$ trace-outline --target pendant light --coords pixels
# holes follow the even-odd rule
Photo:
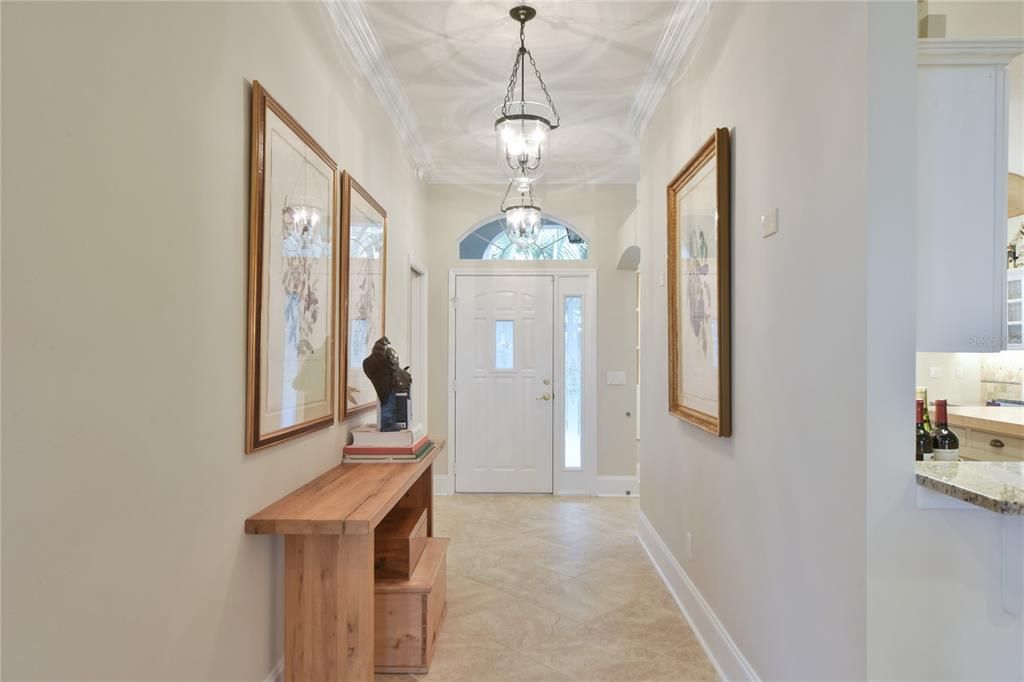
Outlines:
[[[536,9],[522,5],[510,9],[509,16],[520,24],[520,43],[503,103],[496,111],[497,117],[495,125],[498,164],[506,176],[512,180],[519,192],[526,192],[529,185],[544,175],[550,152],[550,133],[560,126],[559,115],[530,51],[525,46],[525,24],[536,16]],[[547,103],[526,100],[526,63],[528,59]]]
[[[542,225],[542,215],[540,207],[536,205],[534,189],[531,183],[523,193],[517,190],[515,181],[511,181],[501,205],[501,209],[505,217],[505,230],[512,244],[521,249],[526,249],[536,244]]]

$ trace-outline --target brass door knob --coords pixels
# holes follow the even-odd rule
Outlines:
[[[550,393],[546,392],[542,394],[542,395],[537,397],[536,400],[542,400],[547,401],[551,400],[552,397]]]

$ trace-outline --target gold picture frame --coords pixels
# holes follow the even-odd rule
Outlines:
[[[337,236],[339,177],[336,163],[300,124],[255,80],[252,89],[251,169],[248,282],[247,367],[245,450],[246,454],[331,425],[335,418],[335,370],[336,298],[338,273]]]
[[[339,419],[345,419],[376,408],[377,397],[372,385],[362,368],[362,361],[369,355],[375,341],[385,334],[387,251],[387,211],[348,172],[342,174],[342,241],[343,255],[342,278],[341,378],[339,399],[340,403]]]
[[[731,195],[730,134],[728,128],[718,128],[667,186],[667,210],[669,340],[669,413],[718,436],[729,437],[732,429],[731,392],[730,207]]]

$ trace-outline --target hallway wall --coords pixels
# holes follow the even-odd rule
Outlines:
[[[1001,608],[999,517],[987,512],[916,509],[910,432],[914,370],[913,316],[914,170],[916,48],[914,3],[715,3],[699,49],[666,95],[644,136],[638,224],[645,263],[660,263],[666,251],[665,186],[717,126],[732,128],[733,437],[718,439],[667,414],[667,305],[661,265],[643,277],[641,459],[644,513],[760,679],[1019,679],[1021,674],[1021,622]],[[778,207],[779,232],[762,239],[760,215]]]
[[[642,510],[761,679],[863,679],[865,675],[865,373],[864,229],[867,10],[864,3],[714,3],[697,51],[666,94],[643,136],[638,228],[642,252],[641,425]],[[667,287],[658,282],[666,276],[666,185],[718,126],[732,129],[732,373],[733,437],[720,439],[668,414]],[[779,208],[779,233],[767,239],[761,238],[760,214]],[[688,555],[688,534],[692,534],[692,560]]]
[[[487,262],[487,269],[531,267],[538,270],[582,268],[598,270],[598,430],[598,475],[617,476],[635,476],[637,455],[634,418],[625,416],[626,411],[635,412],[636,361],[635,357],[636,335],[634,315],[636,296],[635,273],[617,270],[617,231],[636,206],[636,187],[632,185],[552,185],[541,188],[544,211],[573,225],[589,240],[589,259],[581,262]],[[505,187],[497,185],[431,185],[428,190],[428,216],[426,229],[431,236],[428,256],[430,273],[430,372],[429,381],[431,433],[442,435],[448,431],[448,276],[452,268],[472,267],[481,263],[458,259],[458,240],[480,221],[496,215]],[[606,371],[626,371],[626,385],[607,386],[604,379]],[[436,465],[436,474],[447,474],[447,462]]]
[[[407,256],[422,245],[426,198],[393,128],[345,49],[335,46],[330,19],[318,3],[3,3],[2,7],[4,182],[3,223],[3,678],[23,680],[263,680],[282,654],[281,544],[274,538],[243,535],[245,517],[337,463],[350,424],[338,425],[249,456],[243,454],[249,170],[250,81],[257,78],[389,211],[388,335],[406,352]]]

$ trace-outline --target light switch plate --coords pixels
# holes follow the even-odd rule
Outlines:
[[[965,371],[963,367],[959,366],[955,368],[955,374],[956,378],[964,378],[965,376]]]
[[[764,238],[772,235],[778,232],[778,208],[774,208],[761,215],[762,237]]]
[[[941,367],[936,366],[932,366],[929,370],[929,374],[930,378],[942,378],[942,371]]]
[[[625,371],[607,371],[607,385],[625,385]]]

